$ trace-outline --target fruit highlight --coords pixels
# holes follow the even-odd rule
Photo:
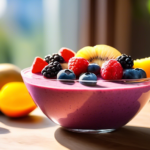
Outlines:
[[[1,91],[0,98],[0,108],[3,113],[7,116],[12,117],[22,117],[27,115],[36,108],[36,106],[28,92],[26,87],[24,83],[22,82],[11,82],[4,85]]]

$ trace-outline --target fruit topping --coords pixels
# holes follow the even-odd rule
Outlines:
[[[50,55],[45,56],[44,60],[49,64],[51,62],[58,61],[59,63],[63,63],[64,61],[63,57],[58,54],[53,54],[52,56]]]
[[[87,72],[87,68],[89,64],[89,62],[85,59],[81,57],[73,57],[69,60],[68,65],[68,69],[71,69],[75,74],[77,78],[80,74]]]
[[[93,47],[88,46],[81,49],[76,53],[75,57],[82,57],[86,59],[91,63],[95,63],[99,65],[101,67],[104,62],[109,60],[112,59],[116,59],[119,55],[120,57],[121,53],[119,51],[112,47],[107,45],[97,45]]]
[[[137,79],[146,78],[146,73],[143,69],[137,68],[135,69],[125,69],[123,72],[123,77],[121,78],[126,79]]]
[[[40,73],[45,66],[49,64],[41,58],[40,57],[36,57],[34,60],[34,61],[31,68],[31,72],[34,73]]]
[[[60,64],[62,67],[62,69],[68,69],[68,63],[60,63]]]
[[[134,64],[133,68],[139,68],[143,69],[146,73],[148,78],[150,77],[150,57],[148,57],[146,58],[138,59],[134,60]]]
[[[62,70],[62,68],[59,62],[57,61],[53,61],[55,62],[50,62],[48,65],[43,68],[42,72],[41,72],[44,77],[48,78],[55,77],[60,70]]]
[[[101,68],[101,77],[106,80],[110,80],[121,79],[123,75],[123,69],[121,65],[118,61],[114,59],[109,59],[111,60],[107,61],[104,63],[103,64]]]
[[[76,77],[73,71],[68,69],[66,69],[59,71],[59,73],[57,75],[57,79],[68,79],[72,80],[76,79]]]
[[[79,78],[79,81],[81,84],[93,86],[96,85],[97,81],[97,76],[93,73],[89,72],[85,72],[87,73],[83,73]]]
[[[59,54],[64,58],[65,62],[68,62],[70,58],[71,58],[75,56],[75,52],[70,49],[66,48],[62,48],[59,50]]]
[[[98,74],[100,74],[100,66],[98,64],[92,63],[93,64],[89,64],[87,70],[89,72],[93,73],[97,75]]]
[[[123,69],[129,69],[133,67],[133,59],[131,58],[132,57],[125,54],[120,55],[122,56],[117,57],[117,59],[116,60],[122,65]]]

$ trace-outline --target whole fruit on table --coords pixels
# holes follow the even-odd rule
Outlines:
[[[36,106],[31,97],[24,83],[22,82],[9,82],[2,87],[0,95],[0,108],[3,113],[7,116],[12,117],[22,117],[27,115],[36,108]]]
[[[0,66],[0,89],[7,83],[15,81],[19,81],[23,82],[23,80],[20,73],[20,69],[16,66],[12,64],[6,63],[1,63]]]

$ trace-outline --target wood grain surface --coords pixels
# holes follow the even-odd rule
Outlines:
[[[32,112],[29,116],[21,118],[16,119],[12,119],[7,117],[0,113],[0,150],[150,150],[150,101],[136,117],[131,120],[127,125],[114,132],[110,133],[96,134],[87,134],[75,133],[67,131],[63,129],[59,126],[55,124],[43,115],[39,108]]]

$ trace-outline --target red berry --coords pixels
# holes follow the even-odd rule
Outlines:
[[[114,59],[110,59],[110,60],[105,62],[105,63],[102,64],[101,71],[101,77],[106,80],[110,80],[121,79],[123,75],[123,69],[121,65],[118,61]]]
[[[48,65],[48,63],[41,58],[40,57],[36,57],[34,60],[34,61],[31,68],[31,72],[34,73],[40,73],[44,67]]]
[[[73,57],[69,60],[68,65],[68,69],[70,69],[74,72],[77,77],[81,74],[87,72],[87,68],[89,64],[88,60],[85,59],[80,57]]]
[[[59,50],[59,54],[64,58],[65,62],[68,62],[70,58],[71,58],[75,56],[75,52],[70,49],[66,48],[62,48]]]

